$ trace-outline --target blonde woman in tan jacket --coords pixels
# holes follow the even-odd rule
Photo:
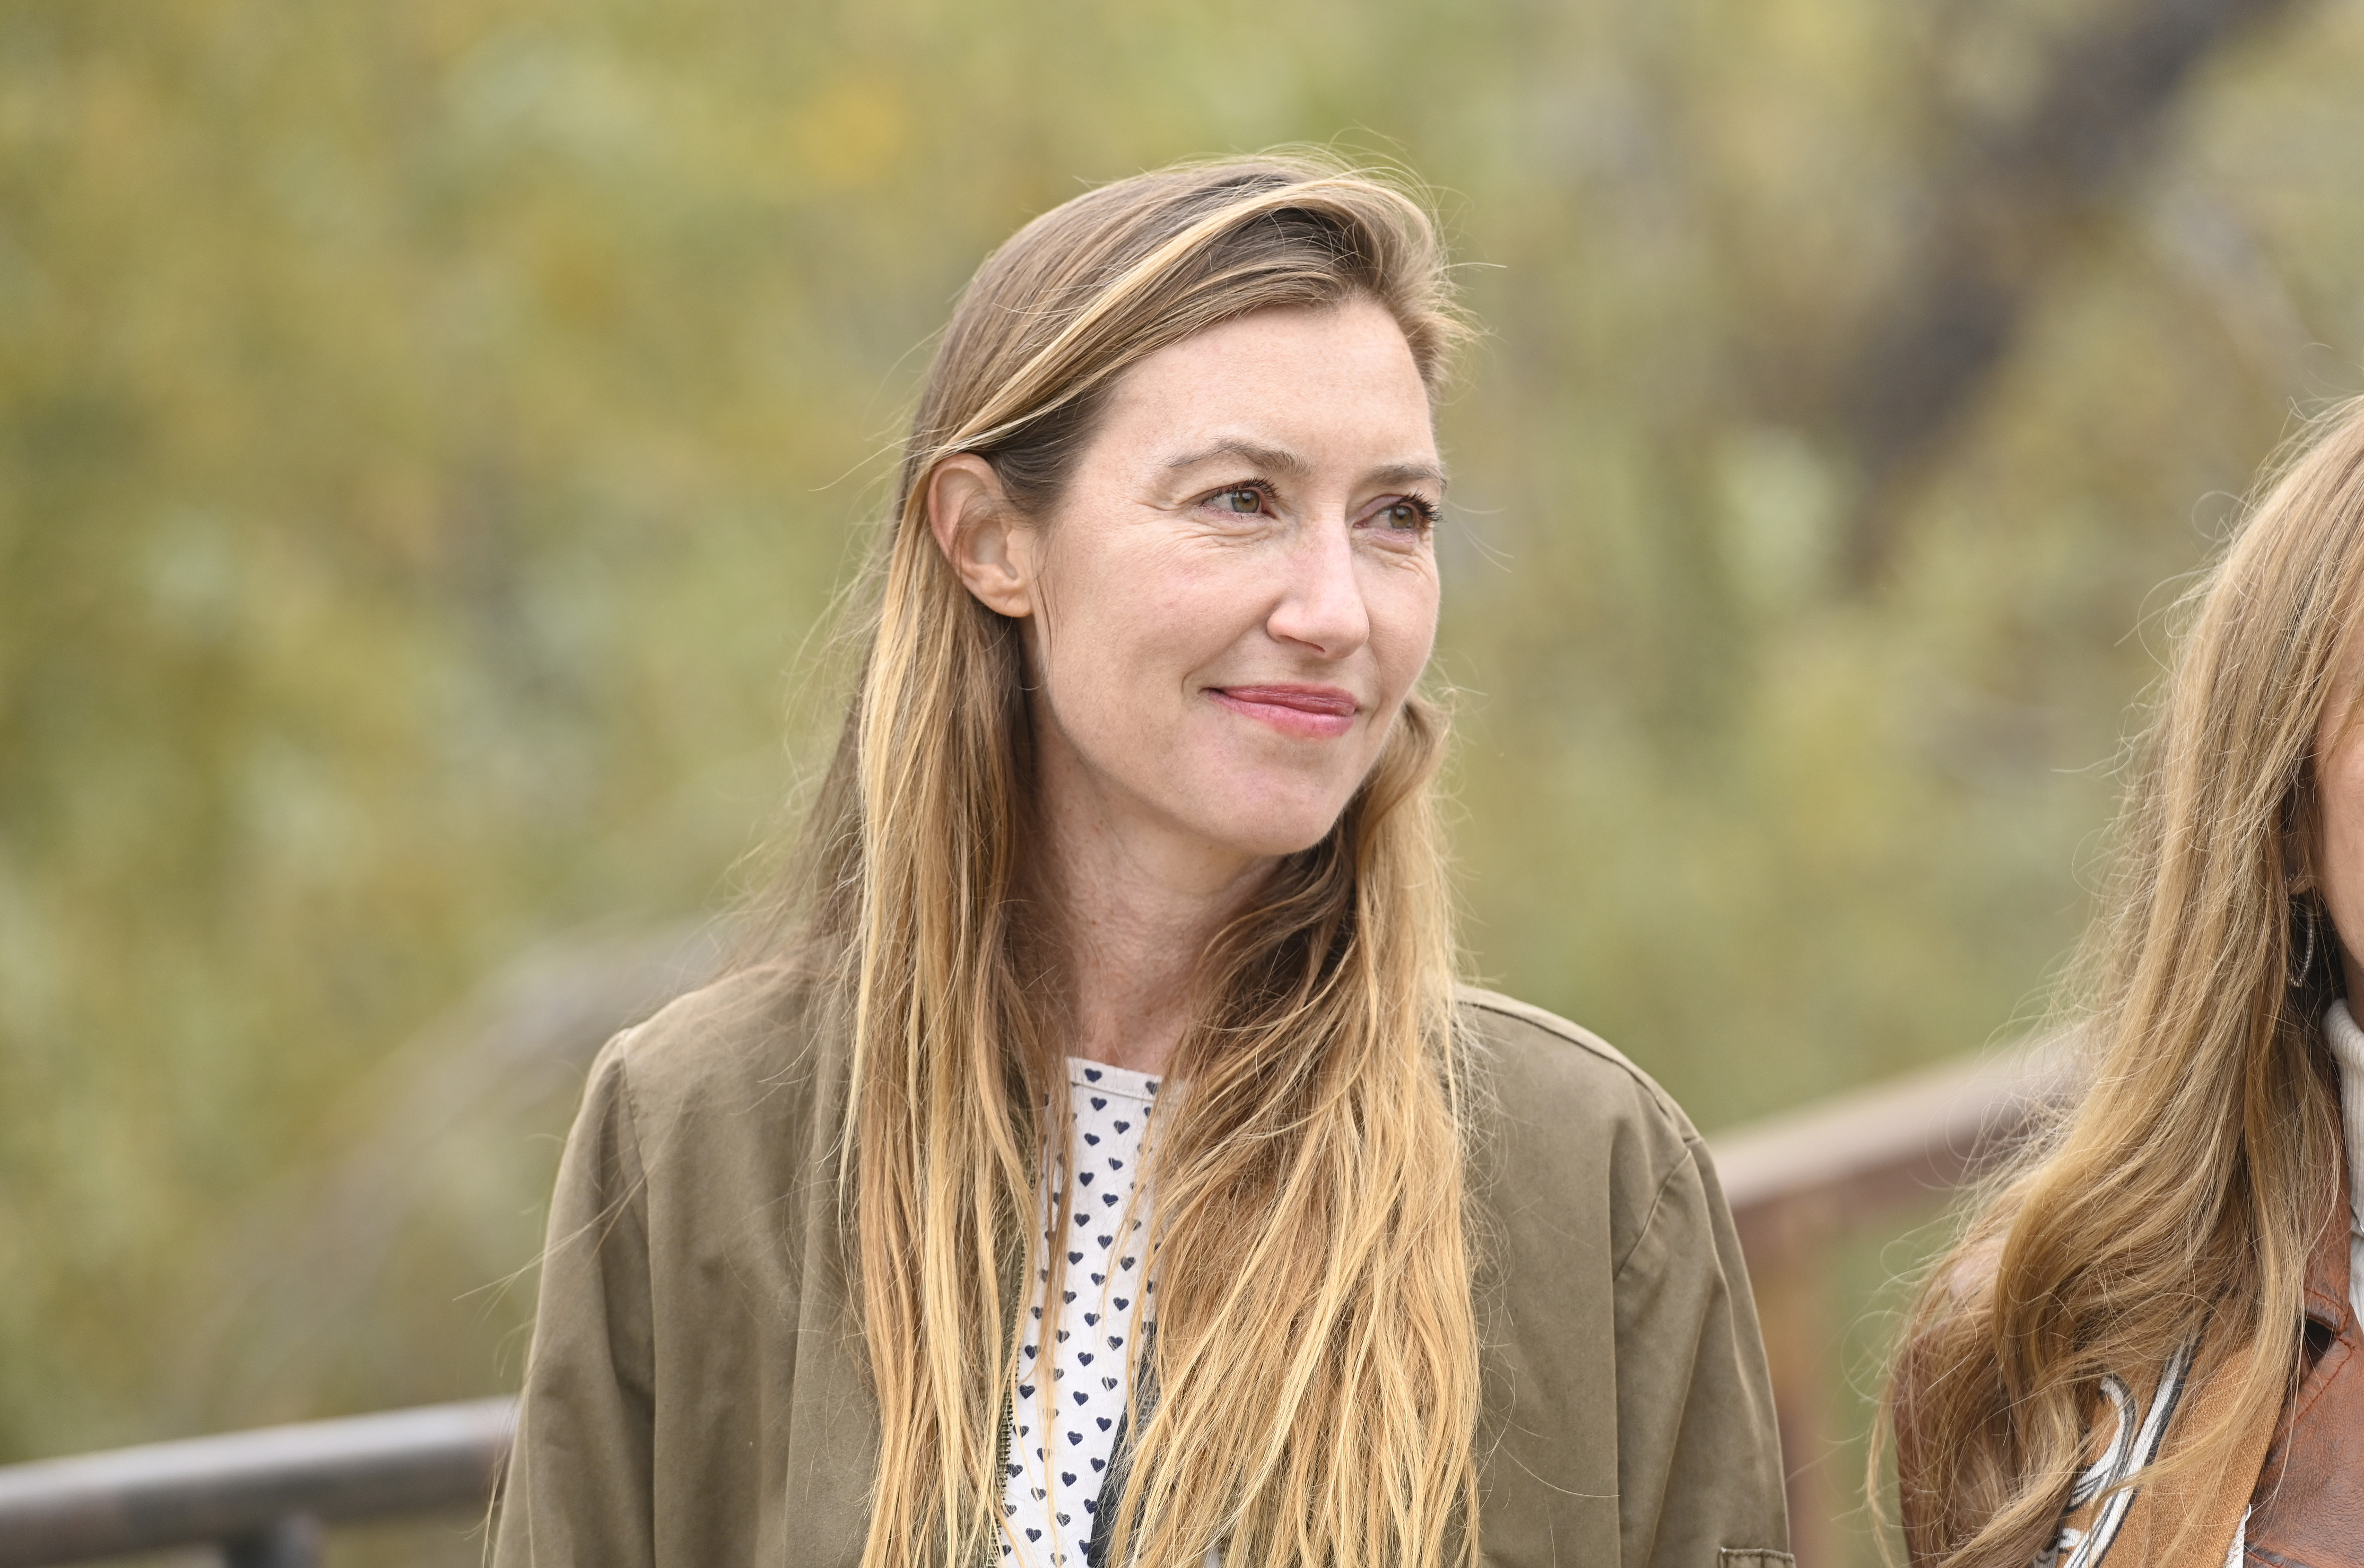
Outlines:
[[[599,1058],[563,1164],[496,1562],[643,1568],[1152,1565],[1611,1564],[1768,1568],[1783,1547],[1782,1482],[1758,1335],[1733,1232],[1701,1144],[1667,1098],[1605,1044],[1550,1015],[1458,985],[1432,792],[1444,720],[1418,690],[1436,623],[1443,473],[1430,409],[1461,329],[1429,218],[1395,187],[1317,162],[1270,158],[1148,174],[1084,195],[1034,221],[986,263],[959,303],[925,385],[861,623],[861,683],[771,937],[742,971],[616,1041]]]
[[[2349,1011],[2364,930],[2364,404],[2319,420],[2187,602],[2178,652],[2141,750],[2120,829],[2108,910],[2092,933],[2065,1023],[2087,1051],[2085,1088],[2012,1172],[1997,1182],[1922,1295],[1890,1392],[1903,1526],[1915,1568],[2345,1567],[2364,1562],[2364,1333],[2358,1326],[2357,1187],[2364,1164],[2364,1038]]]

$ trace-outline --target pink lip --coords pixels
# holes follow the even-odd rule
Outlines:
[[[1361,705],[1352,694],[1333,686],[1287,684],[1207,688],[1214,699],[1233,711],[1263,722],[1289,736],[1305,739],[1334,739],[1347,733]]]

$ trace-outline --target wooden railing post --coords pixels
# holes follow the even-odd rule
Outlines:
[[[1782,1445],[1791,1533],[1790,1544],[1801,1568],[1827,1568],[1837,1555],[1835,1522],[1848,1505],[1829,1462],[1828,1446],[1835,1426],[1829,1402],[1833,1369],[1826,1352],[1830,1324],[1829,1294],[1812,1256],[1788,1260],[1752,1280],[1775,1396],[1777,1421]]]
[[[1833,1354],[1844,1326],[1834,1321],[1828,1275],[1836,1241],[1866,1222],[1931,1205],[2020,1137],[2063,1084],[2066,1058],[2056,1049],[2041,1046],[1956,1064],[1817,1104],[1713,1137],[1710,1145],[1743,1243],[1767,1352],[1789,1480],[1792,1542],[1801,1568],[1829,1568],[1841,1544],[1840,1521],[1859,1508],[1853,1476],[1838,1473],[1834,1456],[1856,1432],[1839,1430],[1831,1396],[1836,1381]]]

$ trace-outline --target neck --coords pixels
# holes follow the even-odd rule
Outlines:
[[[1239,911],[1272,870],[1269,858],[1241,855],[1112,819],[1109,813],[1087,811],[1053,789],[1050,799],[1048,889],[1058,917],[1068,991],[1069,1051],[1082,1058],[1159,1076],[1165,1073],[1186,1025],[1199,960],[1215,934]]]

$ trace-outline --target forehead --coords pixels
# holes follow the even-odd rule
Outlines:
[[[1363,296],[1326,309],[1267,309],[1221,323],[1155,352],[1131,368],[1114,388],[1103,433],[1118,440],[1185,449],[1216,433],[1256,436],[1275,445],[1386,451],[1388,460],[1433,459],[1434,447],[1427,390],[1402,331],[1384,306]]]

